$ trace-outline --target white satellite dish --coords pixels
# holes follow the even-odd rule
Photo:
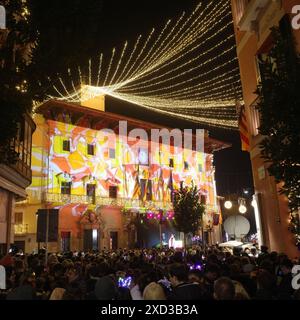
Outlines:
[[[234,237],[236,239],[241,239],[246,236],[247,236],[250,230],[250,224],[248,220],[244,217],[240,215],[235,215],[237,216],[232,216],[227,219],[226,220],[224,224],[224,228],[226,232],[230,237]]]

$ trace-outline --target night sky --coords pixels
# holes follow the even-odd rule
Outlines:
[[[152,27],[158,27],[164,25],[167,19],[180,16],[182,11],[191,12],[199,2],[192,0],[157,0],[145,1],[131,0],[127,1],[111,0],[103,0],[102,14],[101,18],[103,27],[101,38],[101,46],[104,51],[110,51],[112,47],[119,47],[127,40],[135,40],[139,34],[149,33]],[[241,152],[240,141],[238,132],[208,128],[212,137],[220,139],[224,141],[232,143],[232,148],[215,153],[216,174],[218,193],[220,195],[241,192],[243,188],[253,188],[252,175],[249,154],[245,152]],[[118,104],[113,103],[109,103],[108,110],[143,119],[158,123],[181,128],[197,128],[198,126],[192,123],[175,119],[171,119],[165,116],[158,115],[134,106],[126,105],[121,108]]]

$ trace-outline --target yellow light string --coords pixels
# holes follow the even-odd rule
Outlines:
[[[92,70],[91,72],[92,67],[91,62],[92,64],[91,59],[89,59],[89,85],[93,84],[91,82],[92,74]]]
[[[128,67],[128,66],[131,62],[137,49],[139,44],[142,37],[142,35],[138,35],[140,36],[138,37],[130,56],[129,59],[128,59],[126,64],[122,71],[122,72],[116,81],[116,83],[120,83],[124,82],[124,78],[125,79],[123,76]]]
[[[194,58],[189,60],[183,64],[164,73],[155,77],[155,80],[162,78],[179,70],[192,63],[196,61],[200,58],[206,55],[222,45],[228,41],[234,39],[234,38],[233,34],[222,41],[220,42],[215,46],[211,48]],[[129,86],[125,86],[126,91],[132,91],[136,89],[138,90],[142,88],[148,87],[150,86],[140,86],[147,83],[152,82],[152,85],[157,85],[155,84],[157,83],[153,84],[153,79],[150,79],[139,82],[138,84]],[[183,57],[184,56],[180,56],[167,64],[163,67],[165,68],[167,65],[172,64],[178,60],[179,59]],[[187,54],[195,50],[194,46],[192,49],[185,53],[186,54]],[[213,37],[213,36],[209,38],[208,39],[208,40]],[[232,49],[236,47],[231,48]]]
[[[136,68],[136,72],[132,74],[131,78],[135,78],[137,74],[139,74],[141,73],[140,68],[144,66],[144,62],[148,60],[146,59],[151,60],[152,58],[153,57],[149,58],[153,50],[157,45],[163,36],[168,27],[171,22],[171,20],[168,20],[164,27],[162,31],[159,35],[157,39],[154,44],[148,52],[147,54],[139,64],[138,68],[137,66]],[[172,33],[172,29],[171,32],[169,33]],[[159,50],[159,49],[160,48],[156,49]]]
[[[185,84],[186,83],[201,79],[202,78],[230,64],[235,60],[237,60],[238,59],[234,59],[233,61],[226,62],[214,68],[213,68],[206,72],[190,78],[187,80],[182,81],[173,85],[170,85],[165,87],[161,87],[157,89],[150,90],[139,92],[140,96],[141,95],[159,92],[165,90],[171,89]],[[157,86],[163,83],[167,82],[171,82],[176,79],[186,75],[202,67],[215,60],[219,59],[219,57],[224,55],[231,51],[236,47],[234,46],[224,51],[223,52],[223,53],[216,57],[206,60],[202,65],[191,68],[186,71],[182,72],[167,79],[159,81],[152,85],[150,86]]]
[[[181,90],[177,90],[167,93],[155,96],[163,98],[174,97],[179,97],[182,95],[188,95],[198,92],[210,91],[213,88],[218,88],[222,89],[224,87],[222,86],[219,87],[216,85],[225,82],[227,82],[237,77],[237,75],[239,71],[239,67],[237,67],[227,72],[221,74],[206,81],[200,82],[202,83],[194,86],[186,87],[187,88]],[[223,79],[218,81],[217,82],[218,79]]]
[[[141,50],[139,54],[130,68],[127,72],[125,76],[123,77],[126,78],[130,78],[130,75],[135,66],[137,62],[144,53],[145,50],[155,31],[155,28],[153,28],[145,42],[144,45]]]
[[[120,59],[119,60],[117,67],[115,71],[111,80],[110,81],[109,85],[112,85],[113,82],[120,67],[122,63],[123,58],[127,48],[128,44],[128,42],[126,41],[123,48]]]
[[[170,60],[181,52],[185,50],[188,46],[192,45],[198,39],[198,35],[206,32],[207,26],[211,23],[218,13],[221,17],[225,17],[223,13],[218,11],[214,14],[211,13],[214,9],[210,12],[209,21],[203,20],[202,22],[201,18],[205,11],[203,11],[187,30],[183,31],[185,26],[193,16],[197,12],[195,12],[191,16],[177,33],[169,43],[172,46],[166,46],[164,51],[162,51],[160,59],[155,65],[150,65],[152,66],[148,69],[152,70],[154,66],[156,67],[163,64],[168,60]],[[192,28],[199,19],[201,21],[201,28],[197,31]],[[159,57],[152,57],[151,62],[156,61]],[[181,37],[176,36],[181,33]],[[155,69],[155,72],[160,70],[159,69]],[[211,1],[210,5],[213,3]],[[190,41],[193,39],[195,41]],[[187,37],[186,35],[187,32]]]
[[[98,87],[99,85],[101,72],[102,70],[103,55],[101,52],[99,59],[98,73],[97,76],[97,82],[96,86]]]
[[[185,46],[182,46],[182,43],[186,42],[183,41],[179,42],[181,46],[177,47],[173,46],[169,47],[168,45],[164,46],[164,50],[159,51],[160,55],[154,55],[148,60],[151,62],[148,62],[140,74],[139,74],[134,78],[129,79],[127,82],[128,83],[132,82],[143,76],[148,76],[148,74],[152,72],[150,71],[157,72],[159,71],[166,66],[164,65],[168,60],[172,60],[173,57],[177,55],[183,50],[185,49]],[[172,43],[172,40],[175,39],[177,40],[176,45],[178,41],[176,37],[177,34],[181,32],[184,28],[186,23],[185,23],[176,34],[170,42]],[[190,30],[192,26],[190,26],[188,30]],[[192,30],[193,34],[196,31]],[[189,21],[191,17],[187,20]],[[200,19],[200,17],[197,18]],[[173,50],[174,47],[175,49]]]
[[[113,48],[112,52],[111,61],[110,59],[109,65],[105,78],[103,85],[104,86],[105,86],[109,76],[110,72],[113,62],[116,50],[117,49]]]

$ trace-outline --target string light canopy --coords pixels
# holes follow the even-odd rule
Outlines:
[[[59,75],[55,81],[49,79],[54,90],[49,98],[78,103],[82,102],[82,90],[85,90],[85,97],[93,98],[102,95],[108,95],[134,104],[146,109],[213,127],[219,127],[229,129],[237,129],[238,125],[236,111],[236,99],[242,99],[240,78],[235,43],[232,18],[229,0],[217,3],[213,0],[206,4],[200,2],[191,14],[183,13],[176,21],[168,20],[164,26],[158,30],[153,28],[147,36],[139,35],[134,43],[127,41],[119,48],[113,48],[110,55],[107,59],[102,52],[96,59],[90,59],[85,66],[80,66],[75,70],[68,69],[65,75]]]

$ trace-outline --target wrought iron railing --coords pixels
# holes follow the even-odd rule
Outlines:
[[[113,206],[123,208],[142,210],[142,209],[149,210],[173,210],[173,206],[172,202],[168,201],[144,201],[136,199],[124,198],[120,198],[98,197],[91,197],[84,195],[71,195],[48,193],[44,193],[43,200],[48,203],[56,205],[77,204],[81,204],[99,206]],[[206,211],[217,212],[220,210],[218,208],[212,205],[206,205]]]
[[[152,209],[150,208],[157,209],[172,210],[174,205],[169,201],[143,201],[138,199],[122,198],[96,197],[91,197],[84,195],[69,195],[61,194],[45,193],[44,197],[44,201],[49,203],[60,204],[82,204],[100,206],[113,206],[125,208],[139,209],[143,208]]]

